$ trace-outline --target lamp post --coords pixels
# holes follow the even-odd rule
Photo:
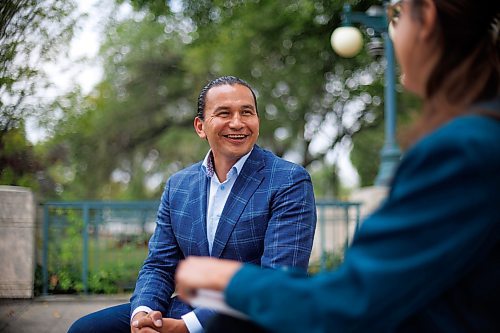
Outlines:
[[[389,185],[396,167],[400,159],[400,150],[395,140],[396,128],[396,107],[395,84],[395,67],[393,45],[389,35],[387,18],[384,10],[380,7],[373,6],[368,9],[366,13],[352,12],[350,5],[345,4],[343,10],[342,18],[343,26],[338,28],[332,33],[331,42],[333,49],[340,55],[344,57],[353,57],[361,50],[362,44],[362,39],[361,34],[357,28],[351,27],[352,23],[359,23],[367,27],[372,29],[381,36],[384,42],[384,53],[387,63],[385,72],[384,97],[385,137],[384,145],[380,152],[381,160],[378,173],[375,181],[375,185],[380,186],[385,186]],[[372,45],[376,49],[376,45]]]

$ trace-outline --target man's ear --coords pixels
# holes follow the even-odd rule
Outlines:
[[[196,132],[201,139],[206,139],[206,135],[203,128],[203,122],[199,117],[195,117],[194,122],[194,127]]]
[[[436,32],[437,18],[438,20],[437,13],[437,9],[435,4],[433,0],[423,0],[421,9],[422,19],[419,33],[422,38],[427,41],[435,40],[437,31]]]

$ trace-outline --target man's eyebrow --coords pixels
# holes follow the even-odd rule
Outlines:
[[[230,107],[226,106],[221,106],[217,107],[214,111],[214,112],[221,111],[225,111],[230,109]]]
[[[215,112],[226,111],[231,109],[231,107],[227,106],[219,106],[213,111]],[[248,109],[255,110],[255,107],[251,104],[240,105],[240,109]]]

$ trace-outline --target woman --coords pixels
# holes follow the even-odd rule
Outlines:
[[[386,202],[363,223],[345,257],[344,263],[338,270],[308,278],[296,277],[280,271],[265,271],[253,266],[207,258],[189,258],[182,263],[177,273],[177,285],[183,298],[189,299],[189,290],[204,288],[224,291],[227,303],[247,315],[265,330],[279,332],[500,332],[500,189],[500,136],[499,51],[498,31],[500,2],[489,0],[404,0],[390,6],[388,12],[394,32],[393,37],[396,55],[401,68],[405,88],[423,98],[424,104],[422,115],[407,137],[408,149],[396,173]],[[228,326],[218,326],[222,330],[229,330]]]

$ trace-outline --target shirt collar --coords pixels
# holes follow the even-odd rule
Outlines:
[[[211,178],[214,175],[215,171],[213,159],[213,155],[212,150],[209,150],[204,159],[202,165],[203,169],[207,176]],[[236,171],[236,173],[238,176],[243,167],[246,161],[254,149],[252,148],[249,152],[240,158],[233,166],[228,173],[229,174],[234,168]]]

